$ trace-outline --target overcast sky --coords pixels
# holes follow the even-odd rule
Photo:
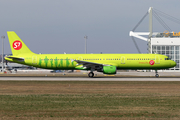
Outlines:
[[[138,52],[130,36],[129,35],[129,31],[131,31],[145,14],[148,11],[149,7],[152,7],[180,19],[180,6],[179,8],[180,2],[179,0],[0,0],[0,36],[5,35],[5,47],[4,49],[6,54],[11,53],[6,31],[15,31],[19,36],[32,51],[36,53],[46,53],[50,54],[55,53],[84,53],[85,49],[85,41],[84,36],[87,35],[88,37],[87,41],[88,45],[87,52],[90,53],[136,53]],[[146,17],[142,24],[138,27],[136,31],[144,32],[148,32],[148,17]],[[142,53],[147,53],[147,42],[143,41],[137,38],[136,40]],[[153,20],[153,28],[154,32],[163,32],[166,30],[155,20]],[[169,25],[173,31],[179,32],[180,28],[178,24],[174,25]],[[0,49],[0,54],[2,53],[2,49]],[[0,39],[0,46],[2,42]]]

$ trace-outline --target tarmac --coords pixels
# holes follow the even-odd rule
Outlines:
[[[107,75],[97,72],[95,72],[95,76],[93,78],[89,78],[88,76],[88,72],[75,72],[71,73],[67,72],[59,73],[50,73],[50,71],[19,71],[16,73],[6,73],[0,74],[0,80],[2,81],[6,80],[25,81],[180,81],[180,72],[159,72],[159,78],[156,78],[154,72],[135,72],[137,71],[129,72],[118,72],[117,74],[113,75]]]
[[[124,78],[120,78],[106,77],[96,77],[92,78],[86,77],[34,77],[30,76],[32,77],[0,77],[0,81],[180,81],[180,78],[127,78],[129,77]]]

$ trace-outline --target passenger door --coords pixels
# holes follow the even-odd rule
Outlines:
[[[125,64],[125,57],[123,55],[121,58],[121,64]]]
[[[155,60],[155,64],[160,64],[160,56],[158,55],[156,55]]]
[[[32,64],[37,64],[37,56],[32,56]]]

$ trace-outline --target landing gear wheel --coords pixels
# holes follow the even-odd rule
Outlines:
[[[94,78],[94,73],[93,72],[89,72],[88,76],[92,78],[93,76]]]
[[[156,71],[155,69],[155,77],[158,78],[159,76],[157,69]]]
[[[156,74],[155,77],[158,78],[159,76],[159,74]]]

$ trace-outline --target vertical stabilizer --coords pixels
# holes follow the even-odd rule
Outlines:
[[[9,37],[9,42],[13,56],[18,56],[20,54],[27,54],[28,52],[28,54],[32,53],[33,55],[33,53],[25,44],[14,31],[7,31],[8,39]]]

